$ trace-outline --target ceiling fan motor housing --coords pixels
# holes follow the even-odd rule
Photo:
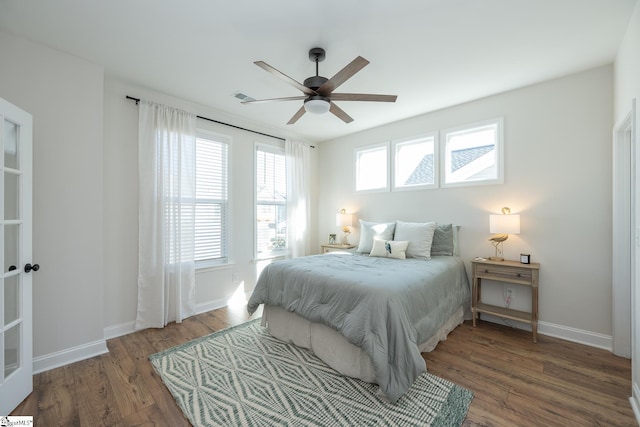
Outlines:
[[[305,79],[303,85],[311,89],[316,90],[324,84],[324,83],[329,80],[325,77],[320,76],[316,75]]]

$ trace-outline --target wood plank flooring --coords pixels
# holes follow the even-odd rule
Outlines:
[[[530,333],[481,321],[475,329],[466,321],[432,352],[423,354],[430,372],[468,388],[475,393],[464,426],[637,426],[628,398],[631,388],[631,369],[629,360],[617,357],[610,352],[541,335],[537,344],[532,343]],[[190,426],[148,361],[149,355],[249,319],[244,307],[228,307],[195,316],[179,324],[172,324],[161,330],[150,329],[109,340],[107,354],[35,375],[33,393],[14,411],[13,415],[33,415],[36,426]]]

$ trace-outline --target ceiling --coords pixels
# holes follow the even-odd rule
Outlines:
[[[352,0],[303,1],[299,0],[244,0],[228,1],[196,0],[0,0],[0,29],[101,64],[106,73],[142,86],[236,115],[239,124],[253,123],[267,126],[282,135],[295,136],[315,142],[327,140],[482,97],[613,62],[636,0]],[[315,74],[315,66],[308,58],[308,49],[318,46],[327,50],[326,60],[320,63],[320,74],[329,78],[359,55],[371,62],[335,92],[398,94],[397,103],[335,102],[355,120],[348,125],[331,114],[319,115],[306,114],[293,125],[285,125],[302,104],[302,100],[245,106],[233,95],[238,91],[256,99],[296,96],[302,93],[252,63],[261,59],[299,82]]]

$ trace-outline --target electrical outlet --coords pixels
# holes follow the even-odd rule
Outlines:
[[[513,301],[514,295],[514,290],[511,288],[506,288],[504,291],[504,299],[505,307],[508,308],[510,307]]]
[[[236,283],[238,280],[238,273],[234,273],[236,272],[232,273],[232,278],[231,276],[232,282],[232,283]]]

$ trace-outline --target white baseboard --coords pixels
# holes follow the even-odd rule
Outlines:
[[[544,322],[538,322],[538,331],[540,334],[554,337],[610,351],[613,349],[613,338],[612,336],[579,329],[555,324]]]
[[[135,321],[132,321],[114,325],[104,328],[104,335],[106,341],[110,339],[115,338],[135,332]]]
[[[199,314],[203,313],[228,306],[230,302],[228,298],[219,299],[196,305],[196,313],[194,314]]]
[[[640,388],[636,382],[634,381],[632,385],[632,395],[629,399],[632,408],[638,424],[640,424]]]
[[[93,342],[74,347],[34,358],[33,361],[33,373],[35,374],[63,366],[109,352],[105,340],[99,340]]]
[[[590,346],[612,351],[612,344],[613,340],[612,336],[555,324],[539,321],[538,324],[538,334],[549,336]],[[491,322],[513,327],[531,332],[531,325],[515,321],[507,320],[486,314],[482,314],[482,319]]]

